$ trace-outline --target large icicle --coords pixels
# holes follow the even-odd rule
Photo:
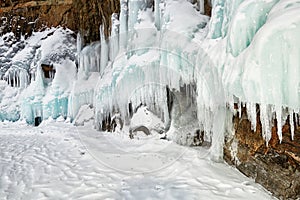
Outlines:
[[[80,32],[78,32],[77,37],[77,44],[76,42],[77,46],[77,58],[79,64],[80,62],[80,53],[82,49],[82,42],[83,44],[82,39]]]
[[[280,105],[275,105],[275,109],[277,122],[277,133],[281,144],[282,140],[282,106]]]
[[[119,29],[120,23],[118,19],[118,15],[117,13],[113,13],[111,18],[112,24],[111,34],[109,40],[109,59],[110,61],[114,61],[118,53],[119,49]],[[97,59],[100,60],[100,58]]]
[[[294,110],[293,109],[289,109],[289,119],[290,125],[291,137],[293,141],[294,139],[294,134],[295,130],[294,123],[295,125],[294,118]]]
[[[109,52],[108,43],[105,37],[104,28],[104,27],[102,24],[99,29],[100,29],[100,34],[101,50],[101,58],[100,73],[102,73],[106,67],[108,63]]]
[[[204,0],[198,0],[199,8],[201,14],[204,14],[205,13],[205,9],[204,4],[205,6]]]
[[[120,0],[120,29],[119,33],[120,50],[125,50],[127,48],[128,32],[128,0]]]
[[[161,29],[161,13],[160,4],[160,0],[154,0],[154,10],[155,14],[154,12],[155,18],[155,25],[158,31],[159,30]]]

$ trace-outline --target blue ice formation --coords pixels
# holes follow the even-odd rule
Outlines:
[[[89,104],[95,108],[95,128],[101,128],[102,121],[107,117],[117,112],[127,123],[130,118],[129,104],[135,108],[144,103],[157,113],[166,124],[177,125],[170,117],[168,109],[166,87],[174,91],[179,91],[188,85],[196,85],[197,91],[187,94],[187,98],[196,99],[198,123],[201,130],[205,132],[206,139],[212,142],[213,155],[217,158],[221,157],[224,133],[231,133],[230,125],[232,116],[236,111],[233,107],[233,103],[243,103],[247,108],[248,116],[252,124],[252,128],[256,129],[256,104],[260,105],[260,118],[266,143],[271,137],[272,120],[276,118],[279,127],[283,125],[288,115],[293,116],[290,121],[293,136],[294,123],[299,122],[300,56],[299,52],[300,40],[300,3],[296,0],[235,0],[231,1],[219,0],[212,1],[212,18],[203,15],[203,1],[199,2],[200,12],[187,0],[166,0],[142,1],[120,0],[121,13],[112,15],[112,26],[110,38],[105,38],[103,27],[98,27],[102,39],[83,48],[80,33],[77,38],[77,51],[75,41],[68,42],[69,46],[59,46],[60,42],[55,42],[55,37],[49,40],[49,45],[39,44],[33,47],[28,44],[20,54],[13,56],[11,68],[0,75],[1,79],[5,80],[15,88],[1,86],[7,93],[1,92],[0,119],[13,120],[24,119],[29,123],[33,123],[36,117],[48,118],[67,117],[74,120],[81,106]],[[44,77],[41,66],[51,59],[51,52],[54,48],[66,53],[64,61],[58,61],[52,64],[56,71],[54,78],[50,80]],[[7,101],[12,95],[13,106],[8,105]],[[18,58],[30,59],[31,63],[24,62]],[[278,137],[282,139],[281,128],[278,129]],[[63,31],[59,29],[54,31],[58,36]],[[78,68],[76,66],[75,57],[77,57]]]

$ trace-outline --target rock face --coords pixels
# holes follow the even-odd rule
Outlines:
[[[294,140],[291,140],[291,132],[289,124],[289,117],[282,130],[283,136],[282,142],[280,144],[277,134],[277,123],[274,119],[274,125],[272,129],[272,137],[267,146],[261,134],[261,123],[259,118],[260,114],[258,105],[257,107],[257,124],[256,131],[251,131],[251,124],[247,117],[246,108],[242,108],[242,114],[241,118],[237,117],[233,117],[233,122],[235,131],[235,135],[227,136],[225,140],[224,155],[224,159],[229,163],[236,166],[241,172],[250,177],[270,191],[277,197],[281,199],[295,199],[300,198],[300,131],[299,124],[295,124],[295,133]]]
[[[13,31],[18,38],[22,35],[29,36],[34,31],[42,30],[46,27],[55,27],[60,26],[67,27],[75,31],[81,31],[86,43],[99,40],[99,27],[102,23],[105,27],[106,35],[108,36],[111,24],[111,17],[112,13],[119,13],[119,0],[105,0],[101,1],[95,0],[34,0],[36,1],[24,0],[19,1],[13,0],[5,0],[0,2],[0,34]]]
[[[105,28],[104,28],[106,36],[108,36],[110,32],[111,26],[111,15],[114,13],[119,13],[120,11],[120,7],[119,0],[105,0],[101,1],[97,0],[73,0],[77,13],[79,17],[78,21],[79,25],[78,29],[82,32],[85,40],[87,42],[95,41],[100,39],[99,30],[99,28],[100,24],[104,25]]]

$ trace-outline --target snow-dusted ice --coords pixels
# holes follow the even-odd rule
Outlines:
[[[244,176],[236,170],[223,163],[215,163],[203,156],[208,152],[205,148],[195,149],[183,147],[171,142],[152,137],[147,140],[131,140],[127,137],[121,137],[116,133],[102,133],[86,126],[77,128],[70,124],[63,122],[48,121],[43,122],[39,127],[29,126],[23,123],[13,123],[5,122],[0,124],[0,199],[28,200],[35,199],[229,199],[273,199],[270,194],[252,180]]]

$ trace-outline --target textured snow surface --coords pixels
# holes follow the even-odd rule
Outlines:
[[[88,127],[77,128],[69,124],[47,120],[43,122],[39,127],[35,128],[21,123],[0,123],[0,199],[24,200],[35,199],[229,199],[274,199],[251,179],[245,177],[236,170],[223,163],[214,163],[202,157],[208,152],[205,148],[195,149],[185,148],[170,142],[153,138],[146,140],[131,140],[127,137],[121,137],[115,134],[100,133]]]

